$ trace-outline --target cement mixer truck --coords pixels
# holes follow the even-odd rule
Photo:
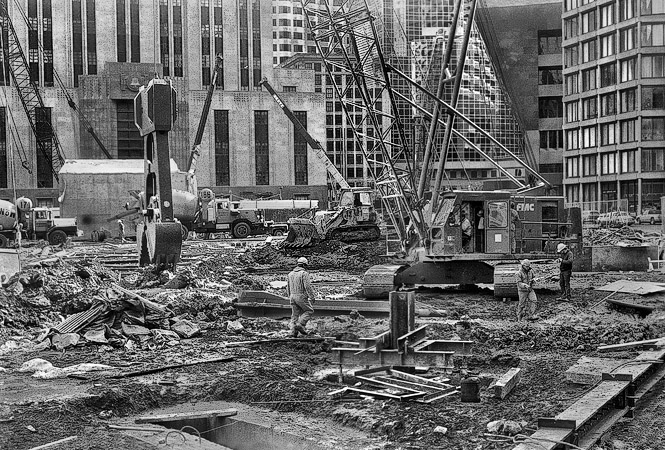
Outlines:
[[[31,200],[24,197],[17,199],[16,204],[0,199],[0,248],[6,248],[16,242],[20,224],[23,232],[30,239],[45,239],[52,245],[64,244],[69,236],[77,236],[79,232],[75,218],[54,218],[51,209],[44,207],[33,207]]]

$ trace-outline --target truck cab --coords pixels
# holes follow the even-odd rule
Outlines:
[[[80,234],[77,225],[77,218],[54,218],[52,210],[45,207],[35,207],[30,210],[28,214],[28,236],[34,239],[46,239],[52,245],[59,245],[66,241],[68,236],[76,236]]]

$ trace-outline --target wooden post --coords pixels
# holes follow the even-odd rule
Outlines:
[[[397,348],[398,342],[398,338],[414,330],[415,328],[415,294],[412,292],[400,292],[394,291],[389,293],[390,315],[391,347],[393,349]]]

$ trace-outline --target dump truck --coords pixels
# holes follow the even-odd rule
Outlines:
[[[45,239],[52,245],[58,245],[66,242],[67,238],[80,235],[77,225],[77,220],[73,218],[55,218],[52,209],[44,207],[33,207],[31,200],[22,196],[14,203],[0,199],[0,247],[6,248],[16,242],[20,223],[27,238],[34,239]]]

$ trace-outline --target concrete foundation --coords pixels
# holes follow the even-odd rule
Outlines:
[[[647,271],[648,267],[648,258],[654,259],[658,259],[658,246],[643,246],[626,247],[612,246],[597,246],[591,248],[591,271]]]

